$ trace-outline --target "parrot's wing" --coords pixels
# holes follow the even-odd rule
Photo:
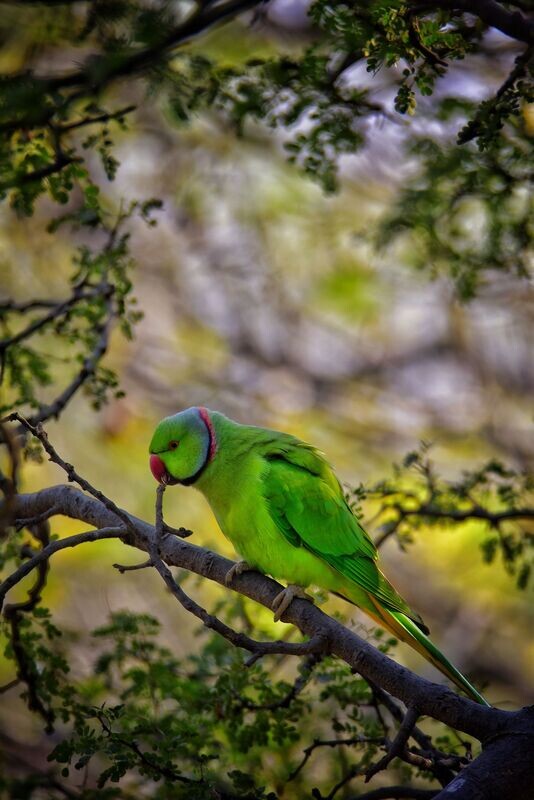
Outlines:
[[[389,609],[402,612],[422,626],[421,620],[394,589],[376,565],[377,551],[372,541],[360,525],[345,501],[341,487],[327,463],[319,454],[309,451],[305,455],[290,448],[286,453],[264,454],[268,465],[264,474],[263,483],[264,494],[268,502],[271,514],[280,531],[288,541],[296,547],[303,546],[325,561],[343,576],[363,588]],[[308,461],[308,469],[302,462]]]

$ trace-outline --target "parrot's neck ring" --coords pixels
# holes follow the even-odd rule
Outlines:
[[[200,417],[206,426],[209,436],[209,445],[207,461],[212,461],[215,456],[217,449],[217,443],[216,436],[212,421],[209,415],[208,410],[204,407],[199,407],[198,409]]]
[[[208,434],[208,447],[206,457],[203,463],[197,471],[191,477],[178,481],[183,485],[189,486],[194,484],[200,477],[208,465],[214,458],[217,450],[217,443],[215,431],[207,409],[203,407],[198,408],[199,415],[206,427]]]

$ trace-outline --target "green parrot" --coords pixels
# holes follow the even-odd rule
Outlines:
[[[150,442],[150,469],[160,483],[193,486],[200,490],[210,505],[222,531],[242,558],[228,573],[226,581],[229,586],[235,576],[246,570],[255,570],[290,583],[272,602],[277,621],[295,597],[307,597],[303,588],[314,585],[332,592],[360,608],[396,637],[410,645],[473,699],[487,706],[486,701],[458,670],[448,661],[427,636],[429,632],[421,619],[391,585],[377,565],[378,554],[375,546],[346,503],[340,483],[322,454],[312,446],[289,434],[234,422],[222,414],[202,407],[193,407],[161,420]]]

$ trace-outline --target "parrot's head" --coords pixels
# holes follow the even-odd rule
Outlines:
[[[216,447],[215,434],[208,410],[202,407],[192,407],[162,420],[157,426],[149,446],[151,471],[158,483],[173,484],[179,483],[187,485],[195,482],[214,455]]]

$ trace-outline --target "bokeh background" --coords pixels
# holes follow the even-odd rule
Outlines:
[[[164,205],[154,229],[133,222],[131,248],[136,262],[135,293],[144,316],[131,343],[115,331],[107,361],[118,372],[125,395],[96,413],[82,395],[75,399],[58,422],[48,424],[49,435],[62,456],[124,508],[145,519],[153,518],[155,484],[148,470],[147,447],[157,420],[190,405],[205,405],[245,422],[287,430],[322,448],[348,487],[389,477],[393,464],[423,439],[433,443],[432,456],[440,473],[452,479],[494,455],[522,468],[532,459],[532,406],[534,387],[532,290],[525,281],[495,274],[470,304],[459,304],[451,280],[416,269],[418,241],[405,237],[381,250],[373,246],[367,233],[386,215],[417,167],[401,148],[412,129],[407,122],[369,121],[367,147],[340,163],[340,191],[329,196],[285,161],[280,135],[258,125],[238,139],[221,114],[207,112],[185,128],[178,124],[158,97],[145,97],[131,129],[114,136],[120,169],[114,183],[105,182],[96,157],[90,168],[104,186],[110,209],[118,207],[122,198],[162,198]],[[471,522],[459,528],[425,531],[403,552],[391,538],[381,551],[386,573],[428,623],[438,644],[464,672],[480,671],[491,680],[488,697],[505,707],[527,702],[532,695],[534,613],[531,593],[520,591],[501,563],[484,564],[480,549],[485,524]],[[158,578],[145,571],[119,575],[110,565],[137,561],[139,555],[116,543],[99,543],[56,555],[44,599],[62,625],[75,631],[73,673],[90,674],[95,654],[88,632],[107,619],[109,612],[125,608],[152,613],[162,618],[165,642],[180,656],[195,647],[195,622],[166,595]],[[0,292],[8,298],[65,295],[75,246],[91,237],[61,229],[53,236],[44,230],[52,208],[42,201],[32,219],[18,219],[5,203],[0,208]],[[201,48],[233,63],[255,54],[299,45],[305,35],[273,15],[273,19],[242,22],[210,33]],[[167,522],[194,530],[194,542],[233,555],[201,496],[192,489],[174,488],[165,495]],[[0,703],[0,727],[38,750],[41,736],[12,692]],[[463,89],[473,97],[485,97],[506,74],[498,58],[480,63]],[[466,204],[456,222],[457,247],[469,249],[484,232],[479,208]],[[29,463],[24,470],[23,489],[30,491],[65,479],[54,465]],[[45,334],[40,349],[57,363],[57,384],[47,389],[51,398],[69,369],[69,352],[59,352]],[[220,599],[223,590],[190,579],[190,590],[209,608]],[[284,635],[283,623],[275,627],[266,611],[250,603],[246,611],[271,635]],[[400,645],[396,656],[421,674],[439,678],[417,655]],[[132,84],[116,88],[117,102],[139,101],[143,90]],[[1,54],[12,69],[21,68],[27,55],[22,47]],[[83,529],[70,520],[54,521],[53,531],[61,535]],[[0,660],[0,684],[11,679],[10,663]],[[368,623],[351,608],[349,618],[364,630]],[[372,509],[364,506],[369,531],[373,534]],[[460,78],[453,70],[449,80],[457,92]],[[326,610],[340,609],[340,601],[328,600]],[[503,59],[510,55],[501,41]]]

